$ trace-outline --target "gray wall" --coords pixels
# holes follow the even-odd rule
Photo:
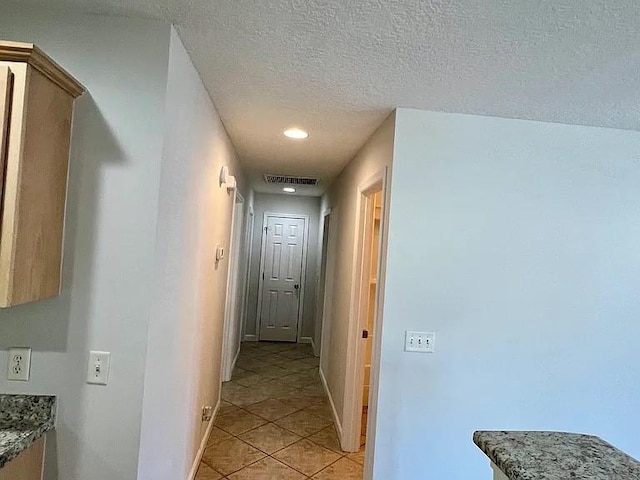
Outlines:
[[[596,434],[636,457],[640,456],[640,392],[638,350],[640,307],[640,188],[640,132],[636,132],[400,109],[397,115],[384,312],[374,479],[466,479],[491,477],[488,460],[471,442],[474,429],[560,430]],[[404,330],[436,332],[435,354],[423,355],[403,352]]]
[[[148,324],[153,297],[148,293],[156,275],[155,248],[170,31],[169,24],[115,17],[85,15],[26,6],[21,3],[4,2],[0,16],[2,39],[36,43],[89,90],[75,104],[69,186],[66,210],[65,252],[62,296],[0,311],[0,393],[57,394],[59,404],[56,430],[48,435],[45,479],[126,480],[136,479]],[[14,346],[33,347],[30,382],[10,382],[5,379],[7,348]],[[104,350],[112,352],[109,385],[104,387],[85,384],[88,350]]]
[[[316,283],[318,256],[318,236],[320,205],[320,197],[307,197],[291,195],[280,195],[256,193],[254,201],[255,222],[251,250],[251,261],[248,304],[245,337],[251,340],[253,335],[257,338],[257,312],[263,224],[264,213],[275,213],[307,215],[309,219],[309,233],[307,249],[307,258],[302,325],[302,337],[311,337],[314,333],[316,294]]]
[[[391,166],[394,144],[395,115],[390,115],[379,127],[334,182],[322,200],[322,212],[331,209],[329,233],[325,293],[326,304],[322,329],[322,347],[321,370],[327,382],[330,396],[338,416],[338,430],[343,430],[345,400],[353,384],[350,380],[348,352],[354,348],[349,342],[349,331],[353,328],[352,309],[352,286],[356,277],[353,265],[356,241],[358,234],[358,187],[378,172]]]

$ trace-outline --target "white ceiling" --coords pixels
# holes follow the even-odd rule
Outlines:
[[[174,22],[210,93],[246,167],[260,186],[262,172],[320,176],[325,186],[336,175],[395,106],[640,130],[640,1],[634,0],[169,0],[41,0],[48,5],[62,5],[93,12],[167,19]],[[294,142],[281,136],[281,130],[291,124],[307,128],[312,135],[306,142]]]

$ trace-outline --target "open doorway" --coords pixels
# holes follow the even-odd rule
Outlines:
[[[361,422],[360,446],[366,445],[366,440],[371,379],[371,370],[373,347],[373,343],[375,336],[375,322],[376,306],[377,284],[379,261],[382,200],[382,191],[377,191],[372,198],[373,209],[368,209],[367,215],[373,215],[366,223],[368,230],[365,235],[365,239],[370,244],[368,248],[370,252],[369,265],[368,290],[366,300],[367,304],[364,310],[366,317],[366,323],[363,329],[363,338],[365,343],[364,352],[363,377],[362,407]]]
[[[352,309],[349,334],[350,353],[348,358],[342,446],[344,450],[363,453],[365,458],[364,479],[370,478],[373,463],[377,400],[377,391],[379,368],[380,335],[382,324],[382,304],[384,285],[385,254],[384,250],[387,228],[386,213],[388,202],[386,184],[387,173],[385,168],[361,184],[358,189],[355,248],[353,268],[354,276],[352,295]]]
[[[244,198],[236,191],[232,217],[231,238],[228,251],[229,259],[227,282],[227,290],[223,334],[222,381],[229,381],[240,349],[243,304],[242,299],[245,287],[245,279],[242,274],[243,252],[242,236],[244,223]]]
[[[329,209],[322,213],[322,223],[320,237],[322,242],[321,245],[320,268],[318,276],[318,286],[314,341],[313,345],[314,353],[317,357],[321,357],[322,346],[324,336],[326,295],[328,278],[327,274],[328,260],[329,240],[331,217],[331,210]]]

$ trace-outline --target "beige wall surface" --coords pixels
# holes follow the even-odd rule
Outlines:
[[[201,421],[202,405],[216,406],[219,400],[224,313],[229,255],[219,262],[215,262],[215,248],[219,243],[228,252],[231,235],[231,222],[235,195],[219,184],[219,174],[223,165],[227,165],[231,174],[236,175],[241,192],[245,183],[236,153],[212,103],[176,32],[172,28],[168,76],[165,141],[163,151],[158,220],[154,300],[149,333],[139,473],[138,480],[173,480],[186,478],[206,429],[206,424]]]
[[[316,303],[316,292],[318,253],[318,235],[320,208],[320,198],[302,196],[255,193],[254,202],[254,226],[251,250],[251,262],[248,303],[245,331],[245,338],[257,339],[257,313],[263,226],[264,213],[274,213],[308,215],[309,219],[309,230],[303,311],[302,318],[302,337],[311,338],[314,332]]]
[[[347,356],[348,352],[352,347],[348,345],[348,336],[351,308],[352,285],[355,273],[352,269],[355,250],[357,198],[359,185],[386,167],[391,167],[393,156],[395,125],[395,115],[391,114],[383,123],[339,176],[322,200],[322,210],[331,209],[331,221],[327,270],[327,288],[326,295],[328,299],[323,334],[321,367],[341,423],[343,418]]]
[[[170,26],[165,23],[124,18],[86,15],[28,6],[20,2],[3,2],[0,8],[0,38],[35,43],[86,86],[87,92],[76,102],[73,125],[64,250],[62,296],[0,311],[0,392],[58,395],[57,426],[47,439],[45,477],[49,480],[129,480],[136,478],[148,324],[151,305],[150,292],[154,276],[156,224],[162,149]],[[7,382],[6,349],[15,346],[33,348],[30,382]],[[107,387],[85,384],[89,350],[103,350],[112,352],[110,379]]]

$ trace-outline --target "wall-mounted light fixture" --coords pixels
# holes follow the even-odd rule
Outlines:
[[[235,176],[231,175],[229,171],[228,166],[224,165],[221,169],[219,177],[219,182],[221,187],[226,187],[229,192],[234,191],[237,187],[237,181]]]
[[[227,179],[226,184],[227,189],[229,192],[233,191],[237,188],[237,184],[236,177],[232,175],[229,175]]]
[[[221,170],[219,176],[219,183],[221,187],[227,183],[229,175],[229,170],[227,166],[226,165],[221,168]]]

